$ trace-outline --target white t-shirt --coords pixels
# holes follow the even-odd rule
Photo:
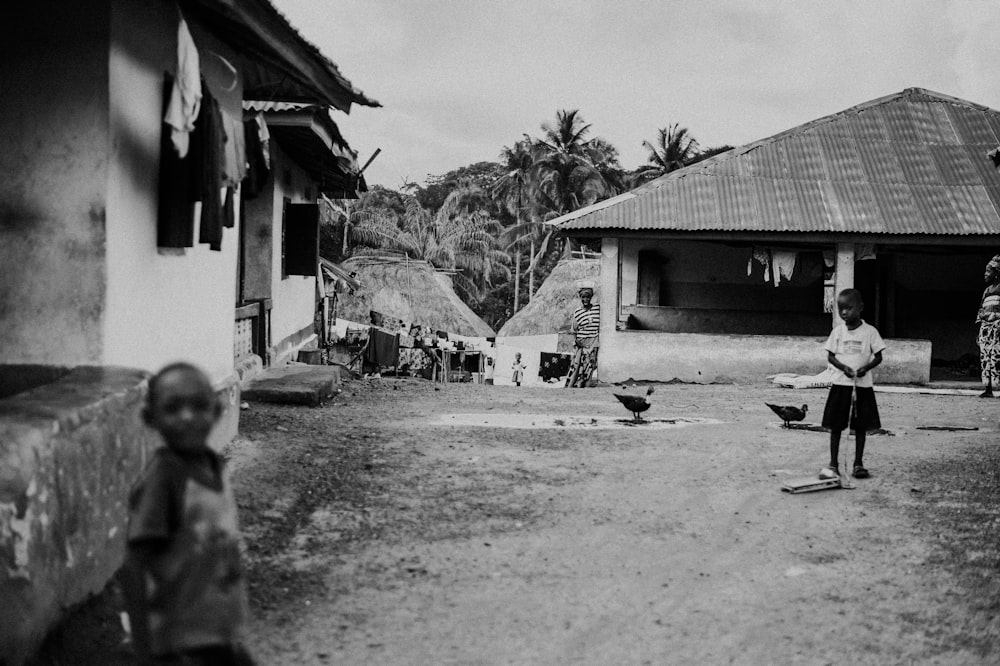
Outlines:
[[[869,363],[873,358],[875,354],[884,350],[886,346],[877,329],[863,321],[856,329],[850,331],[843,322],[832,331],[825,345],[826,350],[834,354],[840,362],[854,369],[858,368]],[[843,371],[835,368],[835,376],[832,384],[850,386],[855,385],[855,381],[847,377]],[[856,387],[872,387],[874,382],[870,371],[863,376],[856,379]]]

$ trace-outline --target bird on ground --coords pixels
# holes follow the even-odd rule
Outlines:
[[[768,403],[764,403],[778,416],[782,419],[786,428],[790,427],[789,422],[794,421],[802,421],[805,417],[809,407],[804,403],[801,408],[793,406],[781,406]]]
[[[613,394],[633,415],[635,423],[642,421],[640,414],[648,410],[651,405],[649,398],[654,392],[654,387],[650,386],[648,389],[645,396],[640,396],[617,394]]]

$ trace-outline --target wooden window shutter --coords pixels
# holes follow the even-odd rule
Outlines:
[[[285,209],[285,271],[287,275],[315,276],[316,272],[319,253],[319,208],[317,204],[288,204]]]

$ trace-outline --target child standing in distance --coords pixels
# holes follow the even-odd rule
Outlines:
[[[522,362],[522,356],[520,352],[516,352],[514,361],[512,367],[513,368],[512,381],[516,386],[520,386],[523,379],[524,370],[528,367]]]
[[[856,478],[868,478],[870,474],[863,465],[863,455],[867,430],[881,427],[870,371],[881,363],[885,345],[877,329],[860,319],[864,306],[861,293],[856,289],[845,289],[838,295],[838,311],[843,322],[831,332],[825,347],[828,353],[828,363],[839,371],[833,381],[825,408],[822,425],[830,430],[830,465],[820,473],[823,479],[840,475],[838,461],[841,433],[849,427],[855,430],[856,447],[852,475]]]
[[[130,494],[126,562],[123,585],[129,612],[134,646],[142,663],[227,666],[253,664],[241,644],[248,610],[241,566],[235,504],[221,458],[206,444],[210,433],[221,413],[221,406],[206,375],[188,363],[169,364],[150,380],[143,419],[162,436],[165,446],[157,450]]]

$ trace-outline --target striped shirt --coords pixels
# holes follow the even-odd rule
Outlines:
[[[593,338],[598,337],[599,333],[600,315],[600,306],[594,303],[589,309],[579,308],[573,312],[573,328],[577,339]]]

